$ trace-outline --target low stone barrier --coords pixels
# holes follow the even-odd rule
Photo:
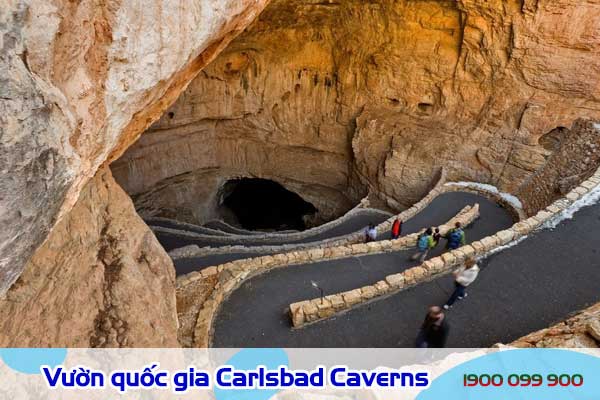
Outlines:
[[[527,218],[527,215],[521,204],[515,204],[515,202],[507,200],[507,196],[511,196],[518,200],[516,197],[507,193],[500,192],[496,187],[484,184],[479,184],[472,182],[449,182],[444,185],[447,190],[454,191],[463,191],[483,196],[505,208],[512,216],[515,221],[523,220]]]
[[[320,226],[318,230],[306,231],[288,234],[277,237],[262,235],[238,235],[232,234],[224,236],[208,235],[185,230],[176,229],[159,226],[154,226],[153,229],[156,232],[168,233],[192,239],[203,240],[209,240],[214,243],[223,244],[226,248],[231,243],[236,243],[236,246],[258,247],[265,246],[287,246],[283,243],[270,243],[270,241],[277,240],[298,240],[325,232],[343,223],[357,214],[362,213],[389,217],[389,213],[375,209],[361,208],[354,211],[334,221],[331,221],[332,225],[327,224]],[[198,248],[199,255],[210,254],[211,246]],[[296,243],[297,247],[304,246],[312,247],[310,243]],[[265,242],[258,245],[244,243],[251,242],[258,242]],[[321,242],[311,242],[315,244]]]
[[[283,230],[275,232],[267,232],[255,231],[239,228],[221,220],[211,220],[206,223],[203,226],[211,229],[220,231],[228,234],[249,235],[262,235],[270,233],[274,234],[283,235],[297,233],[300,231],[296,230]],[[207,225],[212,224],[210,223],[220,225],[222,228],[212,228]]]
[[[579,119],[572,124],[565,137],[560,141],[559,146],[546,161],[544,165],[522,183],[517,192],[524,204],[526,212],[532,214],[545,207],[569,190],[579,182],[587,178],[594,173],[595,167],[600,161],[600,125],[591,120]]]
[[[249,268],[266,267],[270,269],[288,265],[312,263],[355,256],[376,254],[402,250],[415,247],[418,237],[425,229],[424,227],[421,231],[392,240],[388,240],[365,243],[351,244],[343,246],[321,249],[316,248],[307,250],[289,252],[238,260],[215,266],[206,268],[200,271],[184,275],[177,278],[178,286],[184,285],[201,277],[211,275],[222,270],[235,269],[241,267],[245,269]],[[442,233],[446,232],[456,222],[460,222],[466,226],[472,223],[479,215],[479,204],[471,206],[466,206],[455,216],[439,228]]]
[[[390,218],[376,226],[378,236],[388,233],[391,229],[393,224],[396,219],[403,221],[407,221],[415,216],[428,206],[436,198],[441,194],[456,189],[449,187],[445,187],[447,176],[446,170],[443,167],[440,171],[440,176],[433,188],[429,191],[427,195],[420,200],[411,207]],[[330,247],[335,246],[340,246],[364,241],[365,236],[363,232],[357,232],[341,239],[339,238],[334,238],[328,241],[325,245]]]
[[[185,222],[167,218],[159,217],[153,217],[151,218],[144,219],[144,222],[152,229],[159,228],[176,229],[174,228],[169,228],[159,224],[162,222],[166,222],[170,224],[178,226],[177,230],[190,232],[200,234],[215,236],[227,237],[231,235],[226,232],[213,229],[202,226],[192,224]]]
[[[233,245],[216,248],[205,247],[201,248],[195,245],[186,246],[182,248],[172,250],[169,254],[173,259],[197,257],[217,254],[240,253],[247,253],[250,255],[253,253],[282,253],[297,250],[302,250],[318,248],[329,248],[345,246],[364,242],[365,237],[363,232],[355,232],[355,233],[327,239],[316,242],[291,244],[256,246]],[[440,177],[432,190],[423,198],[409,209],[405,210],[399,214],[391,217],[376,227],[379,237],[391,230],[392,223],[398,218],[403,221],[407,221],[419,213],[424,209],[436,198],[443,193],[454,191],[462,191],[463,188],[456,186],[445,186],[446,178],[446,174],[445,169],[441,169]],[[357,210],[362,207],[359,205],[353,210]],[[464,190],[466,191],[477,192],[472,190]],[[364,210],[365,204],[361,205]],[[363,203],[367,200],[363,198]],[[164,227],[162,230],[169,229]]]
[[[541,330],[529,334],[516,340],[508,345],[509,347],[526,348],[538,347],[547,348],[593,348],[600,347],[600,303],[597,303],[562,322]]]
[[[316,249],[271,255],[248,259],[238,260],[218,266],[209,267],[177,278],[177,288],[178,292],[184,291],[186,286],[193,284],[200,279],[205,279],[217,274],[218,282],[210,298],[205,302],[198,315],[196,329],[194,334],[195,345],[199,347],[206,347],[209,340],[213,317],[222,301],[243,282],[249,278],[271,270],[277,268],[310,263],[333,259],[403,250],[415,246],[417,241],[418,233],[395,240],[389,240],[377,242],[355,244],[334,248]],[[467,206],[444,225],[439,227],[443,233],[458,221],[468,226],[479,216],[479,207],[476,203],[474,206]]]
[[[358,306],[396,293],[409,287],[425,282],[441,275],[449,273],[455,267],[461,264],[469,257],[482,258],[501,249],[515,241],[523,238],[556,217],[580,198],[600,185],[600,168],[595,174],[568,193],[565,198],[556,201],[545,209],[540,211],[535,215],[519,222],[508,229],[469,244],[458,249],[447,252],[438,257],[433,258],[416,267],[410,268],[398,274],[389,275],[384,279],[374,284],[348,291],[319,298],[294,303],[289,306],[289,310],[293,326],[298,327],[336,315]]]

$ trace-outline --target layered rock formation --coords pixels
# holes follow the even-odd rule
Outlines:
[[[7,0],[0,9],[0,113],[2,120],[0,167],[3,177],[0,183],[0,223],[3,227],[0,233],[0,294],[16,280],[33,251],[44,241],[53,225],[72,208],[81,189],[102,164],[117,158],[177,97],[191,79],[238,33],[255,17],[267,0],[146,2],[122,1],[94,2]]]
[[[329,215],[341,212],[369,189],[407,206],[422,196],[441,165],[448,168],[450,178],[492,183],[507,191],[516,192],[523,181],[544,164],[554,147],[547,145],[578,117],[600,117],[600,10],[595,0],[486,1],[456,0],[440,1],[333,1],[273,0],[259,18],[198,76],[172,108],[112,167],[116,178],[136,199],[136,206],[144,213],[177,216],[198,222],[213,217],[219,189],[227,179],[237,176],[255,176],[273,179],[295,191]]]
[[[175,344],[176,319],[173,306],[171,264],[105,170],[97,170],[119,158],[138,136],[167,110],[194,77],[203,70],[174,105],[113,168],[116,178],[134,196],[139,210],[200,221],[214,215],[224,182],[235,177],[249,176],[274,179],[315,205],[325,220],[343,212],[370,190],[405,207],[422,196],[440,166],[448,167],[449,178],[489,182],[514,193],[557,148],[556,143],[577,117],[600,118],[600,9],[596,0],[426,0],[422,1],[396,0],[275,0],[249,29],[227,46],[265,6],[268,0],[125,1],[7,0],[0,9],[0,225],[0,327],[0,345],[163,346]]]
[[[7,0],[0,9],[0,193],[0,345],[16,346],[176,346],[177,319],[175,309],[173,267],[165,252],[135,212],[129,200],[105,169],[97,174],[98,169],[118,157],[177,97],[195,75],[253,20],[268,0],[214,0],[145,2],[113,0],[103,2],[83,1]]]
[[[175,274],[172,262],[149,229],[135,213],[130,199],[114,181],[106,167],[84,187],[75,206],[56,226],[44,244],[36,252],[20,277],[0,303],[0,347],[50,347],[55,346],[88,347],[150,346],[167,347],[177,345],[177,316],[175,294]]]

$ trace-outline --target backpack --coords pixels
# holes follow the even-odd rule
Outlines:
[[[456,229],[452,231],[451,231],[448,237],[448,247],[452,249],[456,249],[456,248],[460,247],[462,240],[463,235],[463,231],[460,229]]]
[[[429,237],[430,236],[423,234],[419,237],[417,245],[419,250],[422,251],[424,251],[428,249],[429,247]]]

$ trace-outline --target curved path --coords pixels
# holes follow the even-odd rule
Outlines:
[[[331,228],[321,232],[317,232],[313,235],[297,239],[291,239],[283,235],[280,237],[256,238],[249,236],[238,237],[234,236],[214,237],[207,236],[202,238],[196,238],[169,232],[159,231],[154,232],[161,245],[168,251],[190,245],[196,245],[200,247],[222,247],[235,245],[254,246],[262,246],[317,242],[327,239],[347,235],[364,229],[369,223],[378,224],[390,218],[391,214],[382,211],[371,209],[361,209],[342,223]]]
[[[202,225],[207,228],[224,232],[229,234],[240,235],[262,235],[268,233],[275,235],[283,235],[301,232],[296,230],[288,230],[272,232],[267,232],[247,230],[242,228],[238,228],[227,223],[219,220],[213,220]]]
[[[203,235],[210,235],[215,236],[226,237],[232,235],[228,232],[224,231],[215,229],[208,227],[185,223],[175,220],[164,218],[150,218],[144,220],[147,225],[151,228],[160,227],[172,229],[192,232],[197,233]]]
[[[406,235],[417,232],[425,227],[441,225],[452,218],[466,206],[479,202],[479,203],[492,204],[489,200],[481,196],[470,193],[460,192],[448,192],[440,195],[432,201],[430,205],[412,218],[403,223],[403,235]],[[176,270],[178,276],[202,269],[206,267],[222,264],[236,260],[253,257],[257,257],[275,253],[271,251],[254,251],[234,252],[236,251],[217,254],[210,254],[201,256],[175,259],[174,263]],[[390,238],[389,230],[378,236],[382,240],[386,240]]]
[[[390,274],[400,272],[417,264],[409,260],[414,250],[396,252],[341,259],[279,269],[257,276],[247,281],[224,302],[214,321],[214,347],[295,347],[396,346],[400,337],[397,333],[393,342],[380,340],[383,327],[375,325],[362,314],[344,324],[345,318],[353,315],[354,311],[342,317],[311,325],[299,330],[292,330],[287,308],[290,303],[318,296],[318,292],[310,285],[311,280],[317,281],[327,294],[337,293],[374,283]],[[510,213],[484,197],[469,193],[454,192],[441,195],[419,214],[405,223],[403,234],[415,232],[427,226],[437,226],[447,221],[459,212],[465,205],[479,203],[481,217],[466,230],[468,241],[475,241],[511,226],[513,221]],[[396,314],[388,310],[372,319],[383,325],[395,325]],[[443,252],[443,241],[430,255],[434,256]],[[422,317],[423,305],[418,308],[417,326]],[[424,304],[429,304],[429,298]]]

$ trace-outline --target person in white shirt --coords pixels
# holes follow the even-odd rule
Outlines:
[[[454,272],[455,282],[455,289],[443,308],[447,310],[451,308],[456,301],[464,299],[467,295],[466,288],[473,283],[476,279],[480,270],[474,258],[470,258],[466,260],[465,265]]]
[[[376,240],[377,236],[377,232],[376,228],[374,224],[370,224],[367,228],[365,234],[366,234],[366,238],[365,242],[371,242]]]

